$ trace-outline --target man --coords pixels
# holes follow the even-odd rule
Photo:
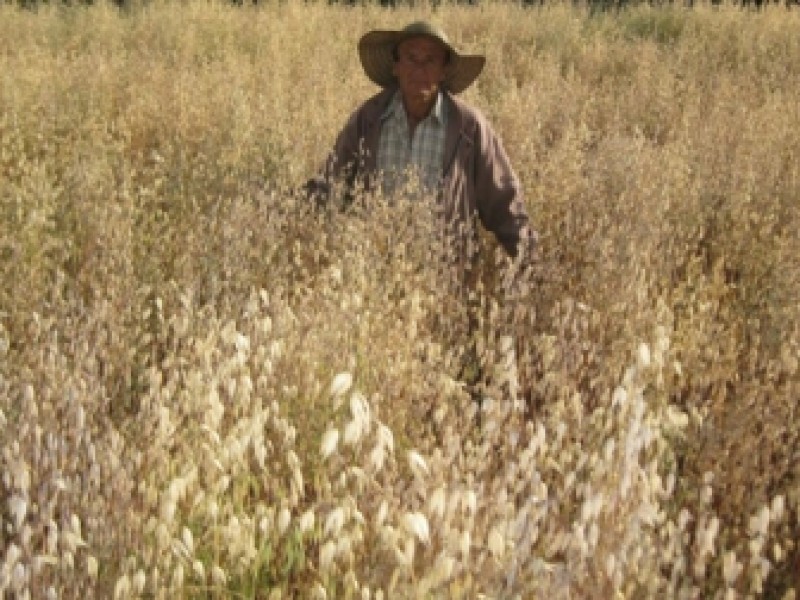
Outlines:
[[[323,199],[330,193],[332,181],[341,180],[351,189],[358,180],[369,190],[380,180],[384,192],[392,193],[410,172],[416,173],[422,186],[436,196],[460,265],[466,270],[473,266],[477,251],[475,220],[492,233],[510,256],[527,260],[535,245],[535,235],[530,227],[519,183],[505,151],[490,125],[480,113],[455,96],[472,84],[483,69],[485,57],[458,54],[442,30],[426,22],[415,22],[398,31],[376,30],[363,35],[358,45],[359,56],[366,75],[384,89],[355,110],[339,136],[322,175],[309,182],[306,190]]]
[[[358,184],[368,190],[380,184],[384,193],[391,195],[412,175],[416,174],[422,189],[419,200],[436,199],[435,213],[443,219],[448,262],[454,267],[454,284],[471,288],[475,280],[479,245],[477,222],[493,234],[508,254],[524,269],[532,258],[536,237],[530,226],[518,180],[500,141],[483,115],[456,97],[472,84],[483,69],[485,57],[459,54],[440,29],[426,22],[415,22],[398,31],[372,31],[362,37],[358,45],[359,56],[366,75],[383,90],[362,104],[352,115],[339,135],[322,174],[307,184],[307,191],[323,201],[330,195],[333,181],[344,181],[346,190],[352,190]],[[476,298],[466,293],[468,342],[464,345],[458,379],[464,382],[479,407],[481,395],[477,385],[483,377],[482,361],[478,355],[476,336],[480,328]]]

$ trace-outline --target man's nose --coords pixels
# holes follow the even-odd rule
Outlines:
[[[430,58],[420,58],[408,57],[408,63],[412,70],[417,71],[425,71],[429,69],[433,64],[434,60]]]

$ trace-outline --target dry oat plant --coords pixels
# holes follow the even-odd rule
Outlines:
[[[0,9],[0,461],[0,587],[5,598],[795,598],[800,581],[800,419],[798,415],[800,320],[800,14],[776,6],[755,13],[730,6],[646,9],[592,15],[574,5],[381,8],[288,3],[242,7],[193,1],[128,7]],[[296,190],[316,170],[352,108],[376,90],[360,72],[354,43],[369,28],[398,26],[419,17],[437,19],[461,47],[488,54],[487,70],[465,96],[492,120],[517,169],[541,243],[535,267],[518,275],[486,237],[480,281],[460,296],[449,282],[441,236],[427,202],[411,189],[390,199],[360,191],[351,205],[312,206]],[[476,386],[468,390],[462,374],[470,339],[465,306],[480,306]]]

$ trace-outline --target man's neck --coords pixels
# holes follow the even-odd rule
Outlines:
[[[415,129],[418,124],[427,118],[435,106],[438,99],[438,92],[432,100],[425,104],[421,105],[410,105],[403,99],[403,105],[409,126],[409,131],[412,136]]]

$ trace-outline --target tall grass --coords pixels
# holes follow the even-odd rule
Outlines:
[[[511,4],[390,10],[289,3],[244,8],[189,2],[152,3],[121,13],[105,6],[83,9],[0,10],[0,513],[0,590],[19,598],[94,597],[401,598],[550,597],[793,598],[800,583],[798,371],[800,256],[800,18],[795,11],[641,9],[593,16],[562,5],[527,11]],[[315,211],[294,190],[316,170],[351,109],[375,90],[358,66],[354,43],[369,28],[400,26],[417,17],[437,18],[460,47],[488,54],[487,69],[464,97],[491,117],[518,171],[542,246],[535,268],[503,293],[504,260],[487,237],[481,281],[471,301],[455,296],[445,277],[436,224],[425,201],[363,194],[349,211]],[[467,305],[481,305],[479,409],[459,378],[469,338]]]

